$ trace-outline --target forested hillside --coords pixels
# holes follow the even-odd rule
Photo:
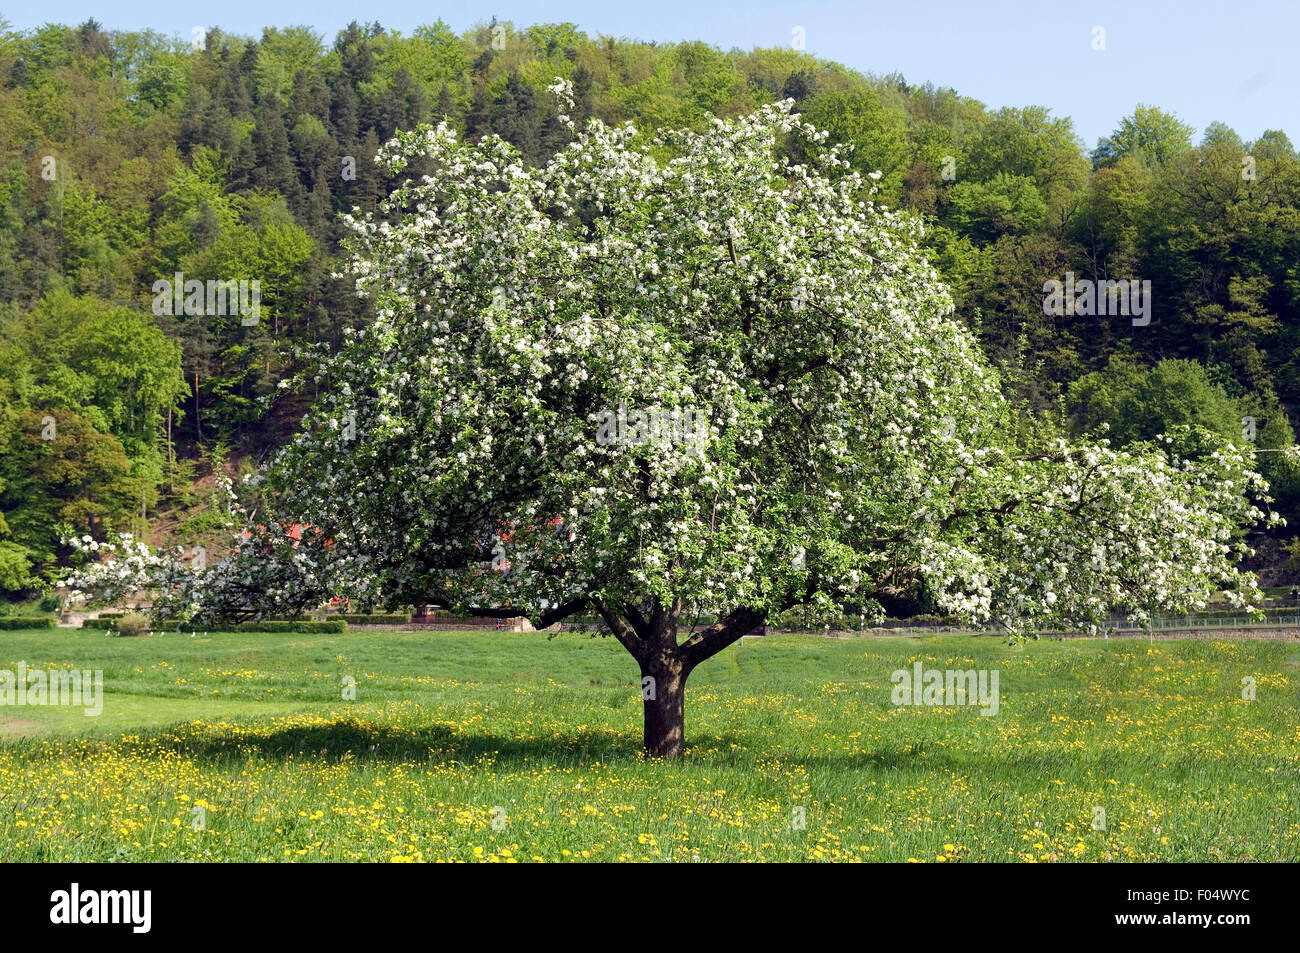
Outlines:
[[[932,261],[952,288],[959,316],[978,333],[1032,427],[1081,433],[1107,426],[1115,443],[1151,438],[1170,425],[1192,422],[1268,450],[1296,442],[1288,417],[1300,401],[1300,157],[1284,132],[1211,127],[1198,133],[1156,106],[1139,106],[1094,148],[1079,140],[1069,119],[1037,105],[991,109],[952,90],[857,73],[790,48],[725,52],[701,43],[649,44],[584,33],[572,25],[487,24],[460,36],[439,21],[405,36],[355,22],[332,39],[302,28],[269,29],[257,40],[210,31],[195,42],[86,24],[15,33],[0,20],[0,593],[36,589],[60,565],[64,536],[143,532],[156,541],[190,545],[216,539],[223,499],[212,476],[254,466],[290,434],[313,393],[290,395],[277,385],[304,367],[310,349],[333,347],[367,316],[341,270],[341,213],[370,209],[398,183],[382,176],[372,157],[394,131],[444,120],[471,139],[495,132],[539,164],[572,137],[546,88],[558,75],[573,81],[578,123],[591,116],[644,129],[700,125],[787,97],[834,142],[852,144],[854,166],[876,178],[876,200],[923,217]],[[1046,283],[1150,282],[1142,315],[1044,307]],[[159,286],[191,281],[259,282],[260,306],[252,318],[237,310],[160,305]],[[1300,517],[1300,477],[1275,453],[1258,457],[1289,523]],[[1290,529],[1258,545],[1271,582],[1288,579]]]

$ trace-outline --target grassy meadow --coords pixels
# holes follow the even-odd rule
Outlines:
[[[697,669],[687,688],[687,755],[677,764],[641,760],[640,676],[617,642],[580,634],[351,632],[339,635],[186,634],[122,639],[82,630],[0,633],[0,667],[103,669],[103,713],[94,718],[72,707],[0,707],[0,860],[83,860],[637,861],[1292,861],[1300,859],[1300,646],[1294,643],[1115,640],[1044,641],[1014,646],[991,637],[857,638],[782,636],[748,639]],[[898,707],[891,703],[891,672],[918,661],[928,668],[998,670],[1000,711],[986,718],[974,707]],[[1255,700],[1243,700],[1242,679],[1255,678]]]

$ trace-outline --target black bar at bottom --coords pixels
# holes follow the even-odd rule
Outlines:
[[[1290,870],[1277,865],[821,865],[796,868],[791,865],[625,865],[613,870],[578,864],[540,871],[528,864],[456,870],[400,865],[49,865],[0,865],[8,943],[26,936],[85,939],[111,935],[128,944],[175,941],[354,939],[360,943],[375,927],[461,927],[493,935],[649,939],[669,928],[683,938],[716,934],[727,937],[784,922],[796,929],[869,931],[873,941],[895,936],[904,942],[965,936],[1008,937],[1039,930],[1080,938],[1129,934],[1184,940],[1193,934],[1228,942],[1261,929],[1281,930],[1290,923]]]

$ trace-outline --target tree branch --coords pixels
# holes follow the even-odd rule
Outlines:
[[[467,607],[467,612],[470,616],[489,618],[510,618],[525,617],[537,629],[544,629],[588,607],[591,603],[585,598],[580,598],[546,610],[539,615],[535,615],[519,607]]]
[[[741,607],[727,614],[724,618],[693,635],[677,649],[689,670],[735,642],[765,620],[766,612]]]
[[[610,630],[627,651],[639,662],[644,658],[648,644],[640,639],[630,625],[602,600],[595,600],[594,606]]]

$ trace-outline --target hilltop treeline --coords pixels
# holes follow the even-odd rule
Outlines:
[[[876,199],[925,218],[930,257],[952,288],[959,316],[975,330],[1034,426],[1080,432],[1108,425],[1116,442],[1147,438],[1176,423],[1196,422],[1241,440],[1245,417],[1257,445],[1270,449],[1295,442],[1288,418],[1300,395],[1300,156],[1282,131],[1264,131],[1251,140],[1218,123],[1199,135],[1164,110],[1140,105],[1090,149],[1067,119],[1038,106],[991,109],[950,89],[912,85],[899,76],[866,76],[790,48],[724,52],[702,43],[651,44],[586,34],[570,24],[487,24],[459,35],[439,21],[407,36],[355,22],[329,40],[305,28],[268,29],[256,40],[210,31],[183,41],[153,33],[107,31],[95,22],[17,32],[0,25],[0,591],[30,589],[58,563],[60,536],[143,530],[185,543],[203,538],[218,522],[204,477],[234,459],[254,460],[290,433],[303,406],[276,386],[294,371],[296,349],[337,346],[343,329],[366,318],[340,268],[341,212],[372,209],[392,186],[371,159],[396,130],[445,120],[471,139],[495,132],[539,164],[571,136],[546,88],[559,75],[572,81],[579,124],[590,116],[639,127],[695,126],[787,97],[834,142],[852,144],[854,166],[876,178]],[[1075,279],[1151,282],[1149,324],[1122,315],[1044,314],[1044,284]],[[259,280],[261,316],[155,314],[156,282]],[[1286,516],[1300,511],[1300,479],[1275,453],[1260,458]],[[1264,548],[1274,564],[1284,559],[1277,539]]]

